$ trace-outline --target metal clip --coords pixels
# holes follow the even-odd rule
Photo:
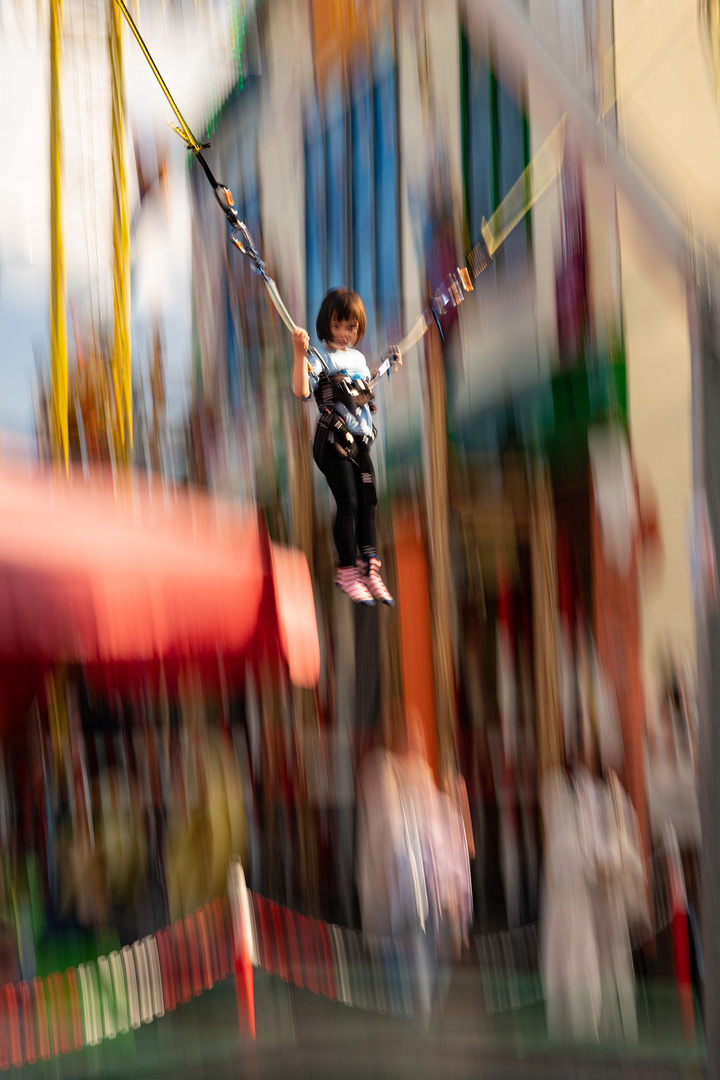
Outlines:
[[[244,235],[238,227],[231,232],[231,241],[243,254],[247,254],[247,250],[241,238]]]
[[[463,301],[464,297],[460,284],[454,273],[449,274],[448,283],[452,301],[456,307]]]
[[[209,148],[211,144],[209,142],[205,143],[198,143],[194,139],[194,137],[189,137],[183,129],[169,121],[168,122],[168,126],[178,134],[183,140],[191,151],[197,154],[201,150]]]
[[[468,270],[466,266],[456,268],[461,283],[466,292],[474,291],[474,287]]]

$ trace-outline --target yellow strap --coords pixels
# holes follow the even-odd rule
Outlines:
[[[116,0],[130,27],[139,45],[179,122],[180,128],[171,125],[181,136],[193,152],[199,153],[202,149],[182,115],[149,52],[137,27],[134,22],[130,13],[123,0]]]

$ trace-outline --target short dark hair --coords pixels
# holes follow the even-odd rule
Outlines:
[[[317,336],[320,341],[327,342],[331,340],[330,324],[333,316],[340,321],[345,320],[349,321],[356,320],[358,324],[358,332],[355,345],[359,344],[365,333],[367,320],[363,303],[359,295],[353,290],[343,287],[329,289],[321,304],[316,321],[316,328]]]

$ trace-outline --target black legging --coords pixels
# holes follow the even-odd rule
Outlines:
[[[326,447],[322,462],[322,469],[336,503],[336,512],[333,528],[333,535],[339,558],[339,567],[355,566],[358,548],[365,558],[376,553],[376,505],[367,505],[363,495],[361,473],[357,465],[349,459],[342,456],[331,445]]]

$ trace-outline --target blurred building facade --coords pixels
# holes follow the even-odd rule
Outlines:
[[[569,126],[563,170],[556,183],[511,235],[466,301],[444,320],[445,343],[431,338],[409,353],[400,376],[382,385],[376,456],[382,487],[381,553],[399,602],[397,613],[352,611],[333,595],[329,496],[309,457],[314,410],[291,396],[289,336],[270,309],[260,281],[233,247],[201,172],[193,171],[194,351],[192,432],[196,478],[212,488],[257,498],[267,509],[273,531],[304,548],[313,566],[326,660],[316,699],[275,704],[299,740],[304,805],[332,805],[339,831],[353,808],[351,774],[359,748],[380,730],[383,701],[400,693],[420,710],[438,770],[455,757],[467,778],[480,845],[475,885],[479,917],[491,920],[495,901],[510,924],[536,912],[538,854],[537,773],[594,745],[610,760],[613,724],[622,732],[624,779],[644,822],[646,697],[659,638],[677,625],[692,643],[692,605],[685,547],[685,521],[692,494],[690,408],[691,332],[683,272],[653,254],[653,244],[603,160],[589,152],[583,130]],[[561,87],[571,79],[574,96],[650,173],[659,164],[646,154],[646,127],[632,115],[639,74],[624,35],[643,32],[619,0],[581,4],[534,0],[519,12],[538,51],[538,64],[527,66],[498,3],[449,4],[444,0],[371,3],[275,0],[255,8],[252,48],[234,93],[208,125],[212,170],[233,190],[236,204],[297,322],[313,333],[316,311],[327,287],[345,283],[359,290],[369,314],[364,351],[373,358],[402,336],[447,270],[463,263],[482,226],[568,108]],[[447,461],[447,501],[439,500],[431,465],[441,444]],[[647,573],[660,534],[666,558],[662,575]],[[446,431],[429,406],[446,395]],[[644,104],[655,113],[665,108],[649,89]],[[437,600],[448,592],[449,601],[439,621]],[[331,780],[316,782],[321,759]]]

